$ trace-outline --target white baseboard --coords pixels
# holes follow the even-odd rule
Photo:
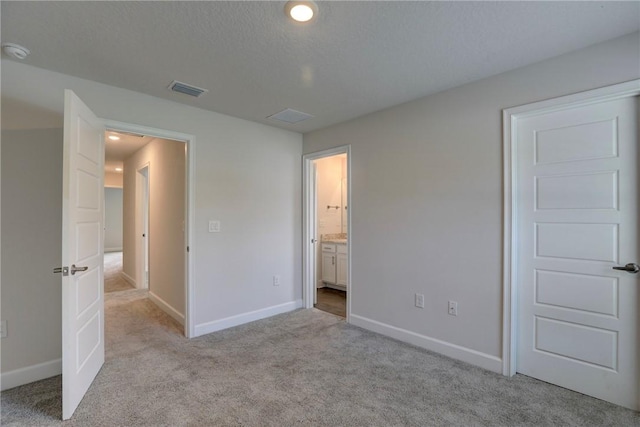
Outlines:
[[[502,373],[502,359],[491,355],[461,346],[406,330],[353,314],[350,314],[350,323],[363,328],[401,341],[406,342],[431,351],[484,368],[497,373]]]
[[[301,308],[303,305],[302,300],[297,300],[274,306],[217,320],[201,324],[195,326],[195,333],[194,337],[200,336],[232,327],[291,311]]]
[[[124,280],[134,287],[137,288],[136,282],[135,279],[130,276],[124,272],[121,272],[121,275]]]
[[[105,248],[104,251],[105,253],[112,252],[122,252],[123,250],[123,248],[121,247],[115,247],[113,248]]]
[[[0,383],[0,387],[1,391],[7,390],[19,386],[44,379],[59,375],[62,373],[62,359],[58,359],[18,369],[1,374]]]
[[[161,298],[152,292],[150,290],[148,294],[149,299],[163,311],[182,325],[184,326],[185,319],[184,315],[179,312],[169,304]]]

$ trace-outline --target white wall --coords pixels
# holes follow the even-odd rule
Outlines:
[[[194,238],[190,245],[193,260],[194,312],[197,333],[204,333],[301,305],[301,167],[302,135],[295,133],[175,103],[134,92],[32,67],[3,59],[1,80],[2,92],[2,129],[32,129],[62,126],[63,92],[65,88],[73,90],[99,117],[113,120],[195,135],[195,209]],[[60,320],[44,311],[33,311],[31,322],[23,333],[15,338],[33,342],[37,353],[55,353],[59,358],[59,351],[44,343],[38,344],[34,339],[43,324],[56,323]],[[2,304],[13,304],[18,309],[29,309],[12,302],[40,297],[36,294],[23,295],[18,285],[5,284],[3,279]],[[222,225],[221,233],[207,233],[208,219],[219,219]],[[281,285],[275,288],[271,282],[274,274],[281,274]],[[29,168],[28,160],[15,161],[15,168]],[[56,170],[61,170],[62,161],[54,158],[51,165]],[[24,367],[30,363],[25,354],[19,362]],[[3,232],[2,243],[11,246],[15,241],[6,239]],[[47,304],[54,305],[55,298],[42,298]],[[49,271],[49,263],[45,266],[34,260],[38,267]],[[59,211],[46,211],[46,216],[59,215]],[[6,223],[4,213],[6,204],[2,203],[2,221]],[[276,243],[279,251],[270,250]]]
[[[626,81],[640,77],[640,36],[636,33],[618,39],[530,66],[472,83],[309,134],[304,135],[304,153],[310,153],[345,144],[351,144],[352,196],[350,235],[352,263],[352,322],[496,370],[501,370],[502,272],[502,109]],[[459,316],[447,315],[447,300],[456,300],[459,305]],[[414,308],[414,293],[425,294],[425,309]]]
[[[142,225],[136,219],[136,185],[138,170],[149,165],[149,289],[162,309],[177,318],[180,322],[184,322],[185,308],[185,290],[184,271],[185,248],[184,229],[186,196],[185,191],[185,143],[155,138],[124,161],[124,177],[125,221],[125,234],[123,264],[123,270],[129,277],[137,278],[137,270],[145,260],[139,258],[142,229],[137,227]]]
[[[105,220],[104,243],[104,248],[105,252],[111,252],[122,251],[123,245],[123,188],[109,188],[105,187]]]
[[[11,381],[4,374],[24,367],[54,362],[48,367],[60,370],[59,362],[55,361],[61,357],[61,306],[61,300],[61,276],[53,273],[53,268],[61,265],[62,177],[62,129],[2,131],[1,198],[1,227],[2,231],[1,248],[1,318],[7,320],[8,336],[2,339],[1,352],[2,387],[10,386]]]
[[[342,191],[343,163],[344,155],[338,155],[320,159],[315,161],[316,166],[317,210],[318,232],[321,234],[333,234],[342,232],[342,213],[343,209],[342,200]],[[327,208],[327,206],[339,206],[339,209]]]
[[[122,188],[123,186],[123,175],[122,173],[114,172],[106,172],[105,170],[104,179],[104,183],[105,187],[114,188]]]

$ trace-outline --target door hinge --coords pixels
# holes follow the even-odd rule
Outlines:
[[[187,252],[189,252],[190,248],[189,250],[189,246],[187,246]]]

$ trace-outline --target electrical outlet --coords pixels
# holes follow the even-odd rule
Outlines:
[[[424,308],[424,295],[422,294],[415,294],[415,306],[419,308]]]
[[[280,286],[281,280],[281,279],[280,275],[274,275],[273,278],[273,286]]]
[[[1,320],[0,323],[0,338],[5,338],[7,335],[7,321],[5,320]]]
[[[448,304],[448,314],[453,316],[457,316],[458,314],[458,303],[455,301],[449,301]]]

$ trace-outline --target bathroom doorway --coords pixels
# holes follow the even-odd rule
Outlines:
[[[335,149],[304,156],[305,181],[304,185],[305,197],[305,244],[304,252],[305,307],[309,308],[313,307],[348,319],[350,311],[350,252],[351,242],[349,230],[350,222],[349,202],[350,198],[349,161],[349,147],[340,147]]]

